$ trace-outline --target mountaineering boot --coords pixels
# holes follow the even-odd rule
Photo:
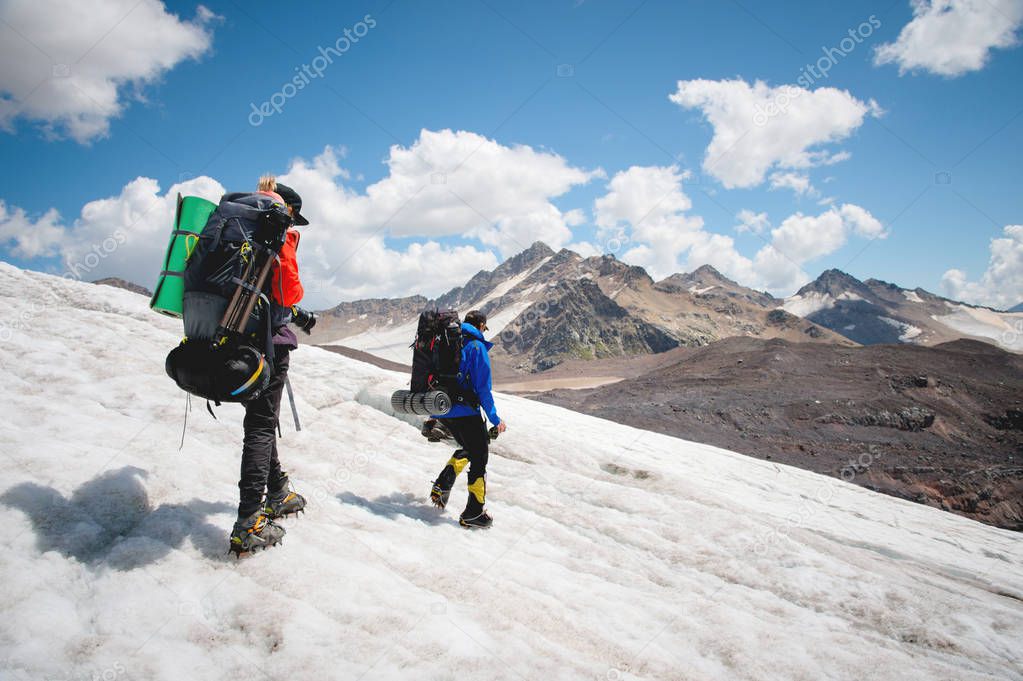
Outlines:
[[[486,485],[484,476],[480,476],[468,485],[469,495],[466,507],[460,517],[459,523],[462,527],[483,529],[488,528],[492,525],[493,519],[484,509]]]
[[[430,495],[431,502],[440,509],[445,509],[452,488],[458,476],[469,462],[468,458],[464,457],[465,451],[460,449],[455,451],[436,480],[433,484]]]
[[[264,512],[273,520],[285,518],[292,514],[304,513],[306,501],[303,496],[295,492],[291,486],[290,479],[284,472],[280,491],[276,493],[268,492]]]
[[[435,481],[433,484],[430,495],[430,499],[433,504],[440,509],[444,509],[445,508],[449,498],[451,490],[450,488],[445,489],[441,487],[439,481]]]
[[[487,529],[492,526],[493,520],[491,516],[484,510],[474,517],[467,517],[464,513],[459,520],[459,524],[463,527],[471,529]]]
[[[424,423],[421,429],[421,434],[431,442],[439,442],[446,439],[453,439],[453,437],[448,429],[441,420],[433,419],[427,419]]]
[[[284,528],[276,524],[262,511],[257,511],[246,518],[237,520],[230,537],[230,551],[238,557],[260,549],[265,549],[279,544],[286,532]]]

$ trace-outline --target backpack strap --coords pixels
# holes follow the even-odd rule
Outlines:
[[[216,250],[219,246],[223,232],[223,228],[227,221],[227,219],[221,218],[217,223],[214,229],[213,243],[210,249],[211,252]],[[203,232],[205,232],[204,228]]]

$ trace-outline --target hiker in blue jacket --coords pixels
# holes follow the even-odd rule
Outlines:
[[[491,368],[488,352],[494,345],[486,340],[483,334],[487,329],[486,315],[479,311],[474,310],[467,313],[461,327],[463,342],[460,361],[459,382],[462,388],[473,391],[478,399],[478,407],[458,402],[446,415],[430,417],[440,419],[450,431],[460,448],[454,453],[434,483],[431,492],[431,501],[441,509],[445,507],[457,477],[468,464],[469,469],[467,474],[469,495],[466,507],[460,517],[460,525],[469,528],[486,528],[492,526],[492,518],[485,510],[486,483],[485,478],[489,454],[489,436],[485,422],[479,412],[480,407],[499,433],[504,432],[507,425],[497,414],[492,393]]]

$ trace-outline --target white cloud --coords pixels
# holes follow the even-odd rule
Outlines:
[[[854,204],[841,204],[815,216],[797,213],[785,219],[771,234],[771,243],[760,250],[754,260],[754,269],[758,274],[760,286],[773,291],[788,292],[807,282],[810,277],[801,269],[805,263],[833,253],[842,248],[853,235],[871,239],[884,238],[888,235],[881,222],[865,209]]]
[[[862,207],[852,204],[833,207],[816,216],[799,213],[790,216],[770,232],[770,241],[751,258],[738,252],[733,237],[706,231],[702,218],[687,214],[693,207],[683,188],[684,177],[675,166],[661,167],[631,167],[615,175],[608,185],[608,193],[595,201],[595,215],[601,238],[614,238],[626,243],[623,261],[644,266],[656,280],[680,271],[690,271],[704,264],[710,264],[728,276],[745,285],[787,295],[810,278],[802,269],[805,263],[833,253],[843,247],[851,236],[882,239],[887,235],[882,224]],[[745,209],[738,214],[738,231],[762,234],[771,226],[767,214]]]
[[[860,236],[871,239],[881,238],[885,238],[889,235],[882,223],[873,216],[865,209],[854,204],[843,204],[839,210],[843,218],[855,233]]]
[[[817,216],[804,215],[797,213],[785,219],[780,226],[771,232],[773,248],[799,264],[809,261],[836,251],[845,244],[850,227],[838,210],[833,209]]]
[[[580,226],[585,223],[587,219],[586,212],[580,209],[573,209],[564,213],[564,223],[570,227]]]
[[[735,228],[737,232],[759,234],[763,233],[770,225],[767,213],[763,212],[759,213],[755,213],[748,209],[742,209],[736,216],[740,223]]]
[[[138,95],[142,87],[155,81],[183,60],[199,58],[210,49],[212,38],[209,26],[218,17],[200,4],[196,19],[187,22],[170,13],[159,0],[107,0],[100,2],[10,0],[0,4],[0,127],[11,130],[17,117],[40,122],[48,135],[66,135],[83,144],[107,134],[111,120],[124,110],[128,90]]]
[[[845,139],[862,125],[867,115],[879,116],[882,112],[875,101],[862,102],[846,91],[826,87],[810,90],[795,86],[770,87],[760,80],[751,85],[742,79],[715,81],[700,79],[679,82],[677,91],[669,97],[671,101],[686,109],[699,109],[714,128],[714,134],[703,161],[704,171],[721,181],[726,188],[751,187],[761,184],[771,169],[806,168],[836,163],[848,158],[848,154],[819,148]]]
[[[1018,41],[1017,32],[1023,20],[1023,3],[1019,0],[911,0],[914,16],[913,20],[903,28],[895,42],[882,45],[876,49],[875,61],[878,65],[892,63],[898,64],[900,73],[921,70],[948,77],[955,77],[984,68],[993,49],[1014,47]]]
[[[348,242],[350,252],[342,254],[328,247],[326,239],[314,239],[315,229],[306,228],[299,253],[301,275],[305,288],[304,306],[319,309],[335,305],[338,301],[420,294],[432,297],[463,284],[478,271],[495,267],[500,263],[493,253],[468,246],[444,246],[432,240],[411,243],[403,250],[388,248],[382,235],[371,236],[364,241],[359,240]]]
[[[164,193],[154,179],[140,177],[127,184],[117,196],[92,201],[86,204],[72,225],[63,225],[54,210],[33,222],[18,208],[9,209],[0,202],[0,239],[10,247],[13,254],[28,257],[62,256],[56,273],[89,281],[115,275],[151,288],[155,284],[170,232],[177,194],[199,196],[216,202],[225,191],[221,183],[205,176],[172,186]],[[386,247],[384,235],[333,231],[331,227],[318,222],[304,228],[299,260],[306,293],[305,304],[323,308],[344,299],[417,293],[438,294],[464,282],[481,269],[493,268],[499,263],[493,253],[468,246],[445,247],[434,241],[408,244],[403,251]]]
[[[89,280],[110,276],[119,276],[151,288],[155,284],[169,238],[178,194],[199,196],[217,203],[224,192],[224,187],[214,179],[204,176],[173,185],[162,194],[157,180],[141,177],[127,183],[118,196],[92,201],[83,206],[79,216],[67,233],[61,248],[65,269],[81,273],[81,278]],[[94,268],[91,263],[97,261],[88,254],[107,252]],[[110,250],[111,239],[119,245]]]
[[[329,148],[311,161],[297,160],[282,180],[300,189],[312,219],[334,231],[372,233],[384,229],[395,237],[461,235],[479,239],[483,244],[495,247],[505,256],[519,252],[540,239],[556,249],[572,239],[571,227],[583,217],[577,212],[562,213],[550,200],[603,175],[602,170],[587,171],[569,165],[561,156],[522,145],[506,146],[471,132],[422,130],[418,139],[410,147],[392,146],[386,162],[390,173],[358,194],[338,181],[345,178],[334,149]]]
[[[8,248],[13,256],[31,259],[52,256],[58,252],[58,247],[64,235],[61,217],[56,209],[51,209],[35,220],[31,219],[22,208],[12,206],[9,210],[4,201],[0,200],[0,243]]]
[[[306,304],[319,307],[336,304],[341,299],[412,294],[436,295],[463,283],[478,271],[499,264],[491,246],[507,257],[542,239],[555,249],[572,241],[571,227],[586,220],[583,211],[562,212],[549,200],[602,173],[570,167],[559,155],[522,146],[508,147],[469,132],[424,131],[411,147],[394,146],[390,151],[387,176],[361,192],[344,185],[351,175],[341,166],[343,147],[329,147],[311,160],[296,159],[280,180],[300,191],[311,225],[303,229],[300,263],[307,292]],[[168,237],[177,193],[197,195],[217,201],[225,188],[207,176],[174,186],[164,193],[154,179],[140,177],[126,185],[117,196],[89,202],[70,226],[65,226],[54,210],[33,221],[22,210],[0,203],[0,245],[6,245],[12,254],[30,258],[61,254],[65,268],[86,280],[117,275],[147,286],[154,285]],[[439,237],[475,238],[477,245],[441,245]],[[389,245],[388,238],[412,239],[399,249]]]
[[[625,243],[628,250],[624,256],[632,262],[647,267],[655,279],[680,271],[679,258],[702,238],[703,219],[685,214],[693,205],[683,190],[683,175],[678,166],[634,166],[616,174],[608,184],[608,193],[595,200],[594,209],[599,239],[603,242]],[[626,239],[626,227],[630,228]]]
[[[809,177],[805,174],[790,171],[788,172],[774,172],[769,177],[771,189],[779,189],[786,188],[791,190],[798,196],[803,196],[805,195],[816,196],[820,194],[813,186],[810,181]]]
[[[599,256],[606,253],[594,243],[586,241],[580,241],[568,244],[565,248],[575,252],[585,258],[588,257]]]
[[[1023,302],[1023,225],[1011,225],[1004,228],[1002,238],[992,239],[990,243],[990,259],[987,269],[978,281],[969,281],[966,273],[958,269],[950,269],[942,276],[942,285],[945,292],[949,297],[971,303],[989,306],[999,309],[1007,309]]]

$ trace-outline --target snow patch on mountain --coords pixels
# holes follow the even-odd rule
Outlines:
[[[1023,313],[1001,313],[988,309],[959,304],[947,303],[947,307],[955,311],[947,315],[933,315],[933,319],[946,325],[961,333],[977,337],[990,339],[1002,347],[1015,352],[1023,352]]]
[[[822,310],[833,308],[835,303],[833,297],[827,294],[813,292],[805,294],[797,294],[785,299],[782,305],[783,309],[790,313],[800,317],[806,317]]]
[[[924,303],[924,300],[913,290],[902,290],[904,297],[911,302],[920,303]]]
[[[505,295],[529,277],[548,262],[554,256],[547,256],[541,260],[534,266],[502,282],[489,293],[481,299],[472,304],[468,309],[479,309],[483,307],[488,303]]]
[[[883,316],[879,316],[880,320],[894,327],[900,331],[899,342],[908,342],[922,334],[922,330],[910,324],[898,320]]]

